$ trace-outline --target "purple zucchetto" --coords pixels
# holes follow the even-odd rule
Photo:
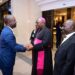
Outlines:
[[[46,22],[45,18],[41,17],[39,19],[38,17],[38,22],[46,23]]]

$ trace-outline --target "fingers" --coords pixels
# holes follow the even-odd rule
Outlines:
[[[33,45],[31,44],[27,45],[26,44],[27,51],[29,51],[33,49]]]

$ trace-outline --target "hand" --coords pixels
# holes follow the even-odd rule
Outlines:
[[[25,46],[26,50],[29,50],[29,46],[27,45]]]
[[[23,45],[25,49],[26,52],[28,49],[29,48],[25,45]]]
[[[33,49],[33,45],[31,44],[30,44],[26,46],[28,51]]]

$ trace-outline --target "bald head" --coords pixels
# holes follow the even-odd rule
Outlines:
[[[4,16],[4,22],[6,25],[11,27],[12,28],[16,27],[16,21],[14,16],[12,15],[8,15]]]
[[[67,20],[64,24],[64,30],[67,34],[75,31],[75,22],[72,20],[71,19]]]

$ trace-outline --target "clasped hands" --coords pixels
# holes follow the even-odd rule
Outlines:
[[[28,44],[27,46],[26,44],[27,51],[29,51],[33,49],[33,45],[32,44]]]

